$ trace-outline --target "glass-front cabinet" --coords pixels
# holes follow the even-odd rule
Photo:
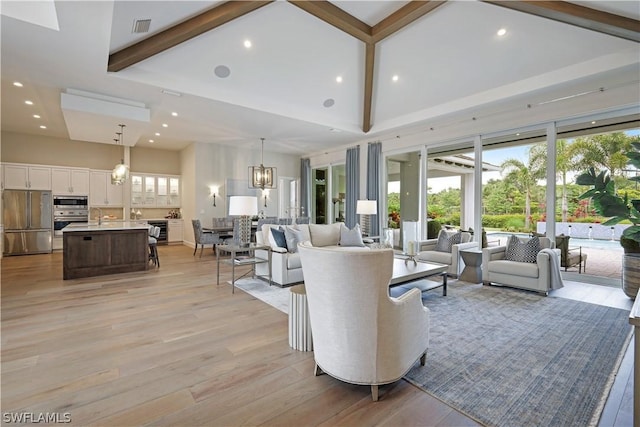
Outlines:
[[[147,174],[131,174],[131,205],[135,207],[170,207],[179,208],[181,204],[180,191],[180,177],[176,176],[162,176]]]
[[[169,177],[168,196],[168,206],[179,207],[181,206],[180,189],[180,178],[174,177]]]
[[[156,206],[156,176],[144,176],[144,206]]]
[[[131,206],[144,206],[144,199],[143,180],[143,176],[139,175],[135,175],[131,174]]]

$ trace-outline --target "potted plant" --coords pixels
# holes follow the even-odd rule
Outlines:
[[[614,225],[626,220],[630,221],[632,225],[625,229],[620,239],[620,243],[624,250],[622,278],[622,286],[625,294],[635,300],[640,284],[640,199],[629,200],[627,194],[620,196],[615,189],[615,184],[606,171],[596,173],[593,167],[587,171],[576,178],[576,184],[592,186],[592,188],[580,196],[580,199],[591,198],[596,212],[604,217],[610,217],[603,225]],[[632,142],[632,151],[625,153],[629,159],[628,164],[640,169],[640,142]],[[633,181],[640,181],[640,176],[629,178]]]

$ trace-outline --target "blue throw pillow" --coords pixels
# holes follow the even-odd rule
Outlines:
[[[284,230],[281,228],[277,229],[275,228],[271,228],[271,232],[274,240],[277,246],[281,248],[287,249],[287,243]]]

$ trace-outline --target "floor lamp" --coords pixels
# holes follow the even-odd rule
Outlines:
[[[377,215],[377,200],[357,200],[356,213],[360,215],[364,215],[362,227],[363,234],[367,237],[370,233],[371,229],[371,215]]]
[[[257,215],[258,211],[257,204],[257,197],[253,196],[231,196],[229,202],[229,216],[238,216],[238,232],[237,236],[239,245],[244,247],[249,246],[251,239],[251,217]]]

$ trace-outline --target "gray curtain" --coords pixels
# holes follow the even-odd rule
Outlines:
[[[377,200],[377,217],[372,219],[370,226],[370,235],[375,236],[381,235],[379,226],[381,219],[383,204],[379,197],[380,195],[380,179],[382,156],[382,146],[381,142],[368,143],[367,164],[367,171],[366,194],[368,200]]]
[[[357,223],[356,207],[359,196],[359,166],[360,162],[359,157],[359,146],[347,149],[345,170],[346,174],[346,190],[345,213],[345,225],[349,228],[353,228]]]
[[[298,216],[304,217],[308,217],[310,214],[311,199],[310,201],[311,193],[311,175],[310,158],[301,158],[300,181],[300,212],[297,213]]]

